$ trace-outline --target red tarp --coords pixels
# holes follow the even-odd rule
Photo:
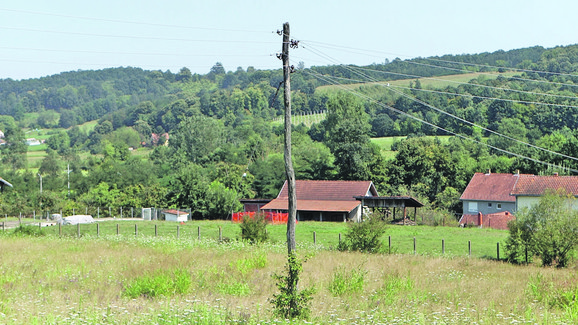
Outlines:
[[[259,212],[264,215],[266,220],[270,223],[277,224],[286,224],[288,219],[288,213],[281,213],[273,212],[267,211],[269,212]],[[256,213],[257,212],[239,212],[237,213],[233,213],[232,216],[232,221],[237,223],[242,222],[244,216],[248,216],[253,219]]]

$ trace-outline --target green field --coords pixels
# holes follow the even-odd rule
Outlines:
[[[411,226],[390,225],[383,239],[385,246],[384,251],[403,254],[413,254],[414,237],[416,242],[416,254],[436,256],[442,254],[442,241],[444,241],[445,255],[464,256],[469,255],[468,242],[471,242],[471,254],[476,257],[483,258],[497,258],[497,242],[503,247],[507,231],[488,229],[448,227]],[[145,237],[154,237],[156,228],[156,235],[160,237],[178,238],[187,239],[198,239],[199,229],[201,234],[201,239],[218,240],[220,226],[222,238],[227,241],[240,240],[240,228],[238,224],[227,221],[190,221],[183,224],[161,221],[142,221],[142,219],[126,220],[116,220],[108,218],[94,224],[86,224],[78,226],[62,226],[62,235],[68,237],[76,237],[79,228],[81,236],[98,236],[117,235],[117,226],[120,236],[124,238]],[[347,223],[323,222],[308,222],[298,222],[296,230],[296,240],[301,243],[310,244],[315,243],[321,249],[335,249],[339,242],[339,235],[345,236],[348,228]],[[286,225],[268,225],[268,231],[271,242],[281,244],[285,243],[286,233]],[[43,227],[44,232],[52,236],[59,236],[59,226]],[[32,223],[36,220],[26,219],[24,223]],[[391,249],[388,245],[391,236]]]
[[[578,276],[573,268],[561,269],[511,265],[494,259],[495,242],[502,242],[506,235],[504,231],[414,226],[392,226],[387,229],[395,248],[392,254],[371,254],[340,252],[332,249],[347,226],[341,223],[302,222],[297,225],[297,253],[307,257],[299,285],[300,289],[314,288],[310,320],[293,322],[275,317],[269,301],[278,291],[272,275],[283,272],[286,260],[285,225],[268,226],[272,242],[256,246],[235,239],[239,237],[239,225],[223,221],[192,221],[182,225],[167,222],[121,221],[99,222],[100,236],[96,236],[96,224],[80,226],[82,236],[76,237],[77,226],[65,226],[61,237],[55,234],[59,227],[43,227],[48,236],[34,237],[13,234],[14,229],[0,232],[0,242],[3,252],[0,256],[0,324],[232,324],[504,324],[521,323],[544,324],[568,324],[577,322],[578,308],[574,303],[578,285]],[[468,257],[466,240],[472,240],[472,254],[482,258]],[[446,240],[446,254],[441,254],[441,238]],[[417,254],[413,254],[413,237],[417,240]],[[223,241],[217,241],[220,226],[223,232]],[[313,230],[317,235],[317,244],[312,243]],[[197,239],[199,226],[202,239]],[[120,235],[115,235],[118,223]],[[153,236],[156,224],[158,236]]]
[[[361,86],[382,85],[386,85],[388,84],[401,87],[409,87],[411,82],[415,82],[415,80],[419,80],[423,88],[434,89],[439,89],[451,86],[456,86],[460,83],[467,83],[471,80],[480,77],[488,79],[496,79],[498,76],[511,77],[519,73],[514,72],[498,73],[491,73],[487,72],[485,73],[471,73],[450,75],[444,76],[430,77],[414,78],[388,81],[378,82],[356,83],[336,86],[334,85],[321,86],[315,89],[321,94],[329,93],[345,89],[350,89],[354,90],[359,88]]]

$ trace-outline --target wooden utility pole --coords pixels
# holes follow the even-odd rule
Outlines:
[[[285,134],[284,149],[284,156],[286,176],[288,188],[288,209],[287,232],[287,237],[288,253],[291,254],[296,248],[295,234],[296,216],[295,172],[292,165],[291,152],[291,104],[290,81],[289,51],[290,37],[290,30],[288,22],[283,25],[282,61],[283,63],[284,85],[284,96],[285,118],[284,130]]]

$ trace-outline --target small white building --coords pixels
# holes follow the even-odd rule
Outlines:
[[[189,214],[189,212],[172,209],[170,210],[165,210],[161,213],[163,213],[165,217],[165,221],[167,221],[186,222],[188,220]]]

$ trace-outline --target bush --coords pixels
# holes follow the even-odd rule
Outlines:
[[[266,228],[267,224],[267,220],[263,214],[255,214],[255,217],[245,216],[244,215],[243,220],[240,226],[241,228],[241,236],[243,240],[246,240],[253,244],[258,243],[264,242],[268,240],[268,234]]]
[[[270,300],[274,308],[274,314],[285,319],[308,319],[310,314],[310,302],[315,291],[313,288],[299,290],[299,277],[302,270],[302,263],[297,257],[295,253],[289,253],[288,260],[288,264],[286,265],[287,275],[274,274],[273,276],[276,281],[276,285],[280,291],[280,294],[273,295],[273,299]]]
[[[333,275],[333,277],[329,285],[329,291],[335,296],[340,296],[345,294],[354,293],[358,293],[362,292],[364,284],[364,279],[367,272],[360,267],[348,271],[341,267]]]
[[[506,246],[509,261],[519,263],[523,251],[528,250],[528,254],[539,256],[543,266],[550,266],[563,267],[567,266],[573,256],[575,248],[578,244],[578,212],[573,210],[571,204],[575,199],[562,190],[555,192],[549,192],[540,199],[539,203],[524,211],[517,214],[515,221],[509,223],[510,233]]]
[[[133,299],[141,296],[152,298],[160,296],[169,296],[177,294],[184,294],[188,292],[192,284],[191,275],[185,270],[176,270],[172,272],[162,272],[152,275],[147,275],[134,279],[124,286],[124,290],[123,295]]]
[[[37,226],[28,226],[20,225],[19,227],[15,228],[12,234],[16,236],[27,236],[36,237],[45,236],[45,232]]]
[[[386,223],[376,218],[370,218],[369,220],[358,223],[350,223],[348,230],[344,237],[344,241],[340,242],[338,246],[338,250],[343,251],[358,251],[371,253],[375,253],[380,251],[382,247],[381,237],[384,235],[386,228]]]

